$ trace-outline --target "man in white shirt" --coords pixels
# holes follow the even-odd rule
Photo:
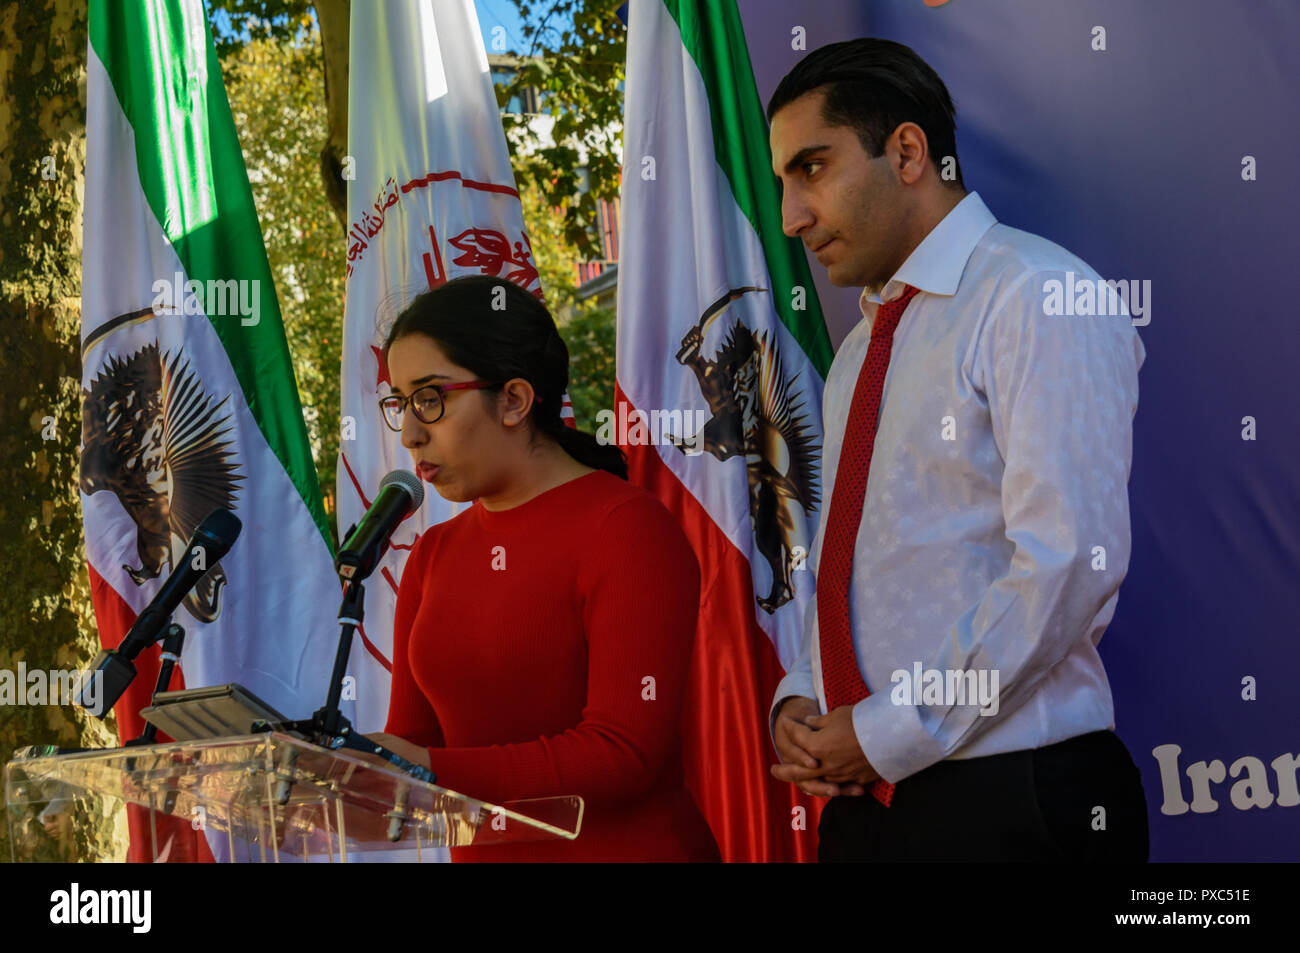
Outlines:
[[[1139,772],[1114,731],[1114,703],[1096,645],[1113,615],[1131,552],[1127,484],[1143,347],[1122,300],[1081,258],[1042,238],[999,224],[976,193],[967,194],[956,163],[953,104],[941,79],[909,47],[865,38],[814,50],[781,81],[768,107],[774,170],[781,182],[784,229],[812,250],[834,284],[862,287],[863,318],[838,349],[824,389],[823,509],[812,562],[818,573],[818,598],[810,608],[803,652],[775,692],[770,728],[781,762],[771,772],[815,796],[830,797],[820,824],[819,860],[1147,860],[1147,812]],[[851,408],[862,423],[845,456],[868,465],[840,467]],[[856,476],[866,480],[860,518],[853,503]],[[878,313],[880,338],[868,354]]]

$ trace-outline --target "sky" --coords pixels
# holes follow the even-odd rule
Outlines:
[[[498,26],[505,29],[506,50],[520,50],[522,46],[521,25],[515,3],[511,0],[474,0],[485,48],[489,52],[494,52],[491,43],[493,29]]]

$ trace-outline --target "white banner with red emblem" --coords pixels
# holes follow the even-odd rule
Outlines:
[[[349,154],[343,166],[348,182],[347,276],[341,394],[342,414],[337,489],[337,523],[341,538],[364,514],[386,473],[396,468],[413,469],[410,454],[382,420],[377,401],[391,390],[381,347],[391,321],[418,293],[459,276],[487,274],[508,279],[540,295],[540,288],[472,0],[387,0],[353,6],[350,37]],[[364,732],[381,731],[386,721],[391,675],[393,617],[404,561],[418,534],[466,506],[444,501],[430,485],[421,509],[400,526],[384,559],[366,584],[366,615],[351,657],[355,677],[356,727]]]

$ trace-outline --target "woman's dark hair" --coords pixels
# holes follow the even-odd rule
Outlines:
[[[385,356],[395,341],[415,332],[432,338],[452,362],[469,370],[476,378],[494,382],[495,387],[483,389],[494,394],[510,379],[521,378],[529,382],[538,398],[530,415],[534,430],[555,439],[566,453],[584,465],[627,479],[627,458],[619,446],[601,444],[594,435],[569,427],[560,417],[569,375],[569,352],[548,309],[538,298],[511,281],[487,276],[460,277],[418,295],[397,317],[386,336],[383,348]]]
[[[956,178],[943,184],[965,191],[955,146],[955,109],[948,90],[939,75],[911,48],[896,42],[873,38],[861,38],[827,45],[809,53],[780,81],[766,108],[769,122],[779,110],[805,94],[827,86],[822,118],[828,125],[853,127],[869,156],[879,157],[889,136],[903,122],[914,122],[925,132],[933,165],[942,173],[942,157],[953,156]]]

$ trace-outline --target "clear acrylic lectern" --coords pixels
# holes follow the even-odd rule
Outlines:
[[[4,768],[5,800],[12,860],[31,860],[43,831],[55,829],[52,818],[89,825],[105,820],[128,803],[147,811],[155,861],[164,853],[154,826],[158,816],[180,817],[205,830],[215,853],[232,862],[347,861],[349,852],[404,849],[421,861],[429,848],[577,838],[584,806],[577,795],[492,804],[411,777],[352,755],[346,749],[330,750],[285,734],[271,732],[223,739],[167,743],[10,761]],[[71,856],[64,860],[86,860],[94,858]]]

